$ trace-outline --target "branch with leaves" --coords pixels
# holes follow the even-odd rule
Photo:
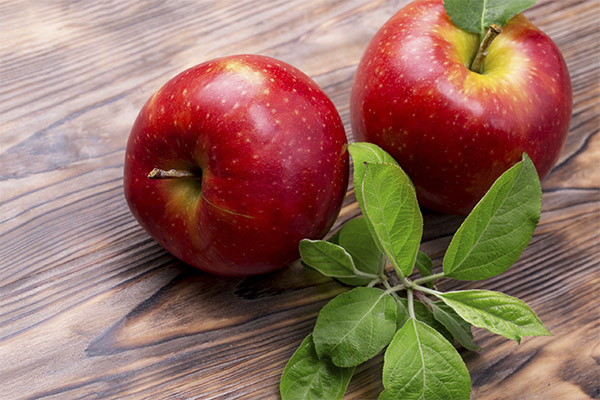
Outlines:
[[[424,399],[430,398],[469,399],[471,387],[469,372],[453,344],[455,340],[468,350],[481,350],[473,341],[471,327],[475,326],[520,342],[522,336],[550,335],[530,307],[520,300],[498,292],[483,290],[470,290],[443,292],[435,289],[435,281],[442,278],[480,280],[499,275],[515,263],[530,240],[541,213],[541,187],[535,167],[527,155],[498,179],[457,230],[444,256],[442,272],[433,274],[432,260],[419,249],[423,227],[423,221],[412,182],[391,156],[373,144],[355,143],[348,146],[354,161],[354,188],[363,216],[348,222],[330,240],[304,240],[299,244],[303,264],[355,288],[335,297],[319,313],[313,332],[303,342],[287,364],[281,379],[280,389],[283,400],[308,399],[342,399],[355,367],[385,350],[383,373],[384,390],[378,399]],[[384,270],[387,259],[391,263],[400,283],[393,286]],[[409,279],[415,268],[422,277]]]

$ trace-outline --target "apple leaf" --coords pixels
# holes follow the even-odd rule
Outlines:
[[[428,325],[414,319],[409,319],[395,335],[384,356],[383,381],[385,389],[379,396],[379,400],[418,399],[451,399],[456,400],[469,399],[471,382],[468,370],[455,348],[439,333]]]
[[[478,33],[482,39],[486,31],[492,23],[503,27],[509,19],[534,5],[537,0],[444,0],[444,7],[451,20],[460,28],[466,31]]]
[[[445,304],[438,304],[431,302],[432,311],[435,319],[445,326],[448,330],[458,341],[465,349],[477,351],[482,349],[474,343],[471,327],[472,325],[463,319],[450,307]]]
[[[341,232],[341,228],[340,230],[338,230],[330,236],[327,240],[329,242],[340,245],[339,244],[339,237]]]
[[[409,276],[414,268],[423,228],[423,220],[417,200],[415,191],[409,178],[399,166],[394,164],[366,163],[365,174],[362,183],[363,213],[372,226],[374,236],[401,277]]]
[[[361,209],[364,209],[361,189],[365,171],[365,163],[385,163],[398,165],[392,156],[376,145],[364,142],[360,142],[356,143],[351,143],[348,148],[353,160],[353,169],[354,167],[353,179],[355,195]]]
[[[348,368],[341,368],[334,365],[327,359],[319,359],[315,350],[312,335],[308,335],[290,359],[287,364],[282,375],[280,383],[280,391],[282,400],[313,400],[330,399],[340,400],[343,396],[354,371],[354,367]]]
[[[323,307],[318,316],[313,333],[313,338],[316,350],[320,358],[330,358],[335,365],[341,367],[353,367],[374,357],[391,341],[396,331],[397,309],[395,300],[383,290],[375,288],[357,287],[348,292],[340,294]]]
[[[364,218],[354,218],[327,240],[304,240],[299,244],[303,264],[348,284],[369,286],[355,288],[334,298],[319,313],[313,333],[305,340],[286,366],[280,385],[282,400],[342,398],[355,367],[374,357],[386,347],[383,370],[384,390],[378,399],[468,399],[470,394],[470,376],[453,344],[457,339],[466,349],[480,350],[473,340],[472,326],[480,327],[519,342],[523,336],[551,335],[533,311],[523,301],[498,292],[482,290],[443,292],[433,289],[433,278],[445,277],[478,281],[502,273],[516,261],[531,239],[541,213],[541,186],[534,164],[525,153],[522,160],[500,176],[457,230],[443,259],[443,273],[433,275],[433,261],[418,248],[423,229],[423,220],[411,181],[398,164],[384,151],[372,144],[354,143],[349,146],[355,165],[355,190]],[[395,283],[384,271],[386,255],[393,265],[399,278]],[[423,278],[412,281],[406,278],[417,268]],[[407,298],[400,297],[397,292],[407,290]],[[441,302],[434,302],[428,295],[436,296]],[[373,287],[381,283],[385,290]]]
[[[330,242],[321,240],[315,240],[303,239],[299,245],[299,249],[302,261],[312,268],[329,277],[339,278],[340,277],[354,277],[356,276],[354,263],[351,256],[340,246]]]
[[[465,320],[475,326],[487,329],[491,332],[520,342],[522,336],[542,336],[551,334],[543,325],[536,315],[526,303],[518,299],[499,292],[484,290],[466,290],[441,293],[436,295],[449,306],[460,316]]]
[[[398,165],[394,158],[378,146],[374,144],[365,142],[359,142],[355,143],[350,143],[348,148],[353,160],[353,183],[356,200],[364,215],[364,205],[362,193],[362,184],[365,172],[365,163],[385,163]],[[374,237],[375,233],[371,224],[370,221],[366,220],[368,229]],[[375,243],[379,250],[384,254],[384,249],[382,248],[380,243],[376,239]]]
[[[538,175],[533,163],[525,153],[521,161],[501,175],[464,221],[455,234],[447,250],[443,260],[443,268],[446,276],[463,280],[478,280],[490,278],[504,272],[514,264],[530,241],[540,217],[542,193]]]
[[[441,323],[437,320],[427,306],[420,301],[414,300],[413,302],[415,317],[417,320],[431,327],[440,333],[448,341],[452,342],[454,338],[452,333]],[[408,313],[408,304],[407,299],[401,298],[399,302],[400,306],[399,309],[405,309],[406,313],[399,312],[397,324],[400,329],[410,317]]]
[[[347,222],[340,231],[338,242],[351,256],[357,269],[362,272],[378,276],[382,274],[385,263],[385,258],[383,254],[376,245],[368,229],[366,220],[362,216]],[[346,284],[354,285],[367,284],[371,280],[361,277],[356,278],[347,278],[337,279]]]
[[[417,257],[415,265],[416,269],[418,270],[422,277],[427,277],[432,275],[433,267],[433,263],[430,257],[425,253],[421,251],[417,252]],[[433,289],[433,282],[426,282],[426,286]]]

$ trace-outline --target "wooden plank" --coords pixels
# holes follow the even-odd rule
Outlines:
[[[191,270],[164,251],[136,224],[122,196],[122,167],[127,134],[141,105],[161,84],[181,70],[216,56],[239,53],[260,53],[280,58],[314,77],[337,105],[351,140],[348,103],[354,70],[372,34],[407,1],[318,0],[132,2],[43,2],[33,1],[0,2],[0,128],[0,398],[130,398],[277,399],[279,377],[288,358],[313,326],[317,311],[331,298],[347,288],[296,264],[268,276],[229,280]],[[598,318],[600,192],[598,186],[600,107],[598,1],[541,1],[525,14],[555,40],[565,56],[573,80],[574,108],[570,134],[558,164],[544,183],[543,216],[531,244],[513,269],[498,277],[475,283],[444,281],[443,289],[480,288],[499,290],[528,301],[555,336],[525,339],[520,346],[479,329],[474,338],[485,349],[482,353],[462,352],[472,376],[475,399],[584,399],[600,397]],[[433,256],[436,268],[461,218],[426,213],[423,249]],[[375,399],[381,390],[381,356],[357,368],[345,399]],[[336,227],[359,214],[351,186]]]

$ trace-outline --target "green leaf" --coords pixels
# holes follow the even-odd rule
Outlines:
[[[450,399],[454,400],[469,399],[471,382],[468,370],[455,348],[441,335],[437,331],[425,324],[414,319],[409,319],[405,325],[395,335],[385,354],[383,372],[383,382],[385,389],[379,396],[379,400],[442,399]]]
[[[320,272],[324,275],[331,277],[352,277],[356,276],[354,263],[351,256],[340,246],[327,241],[303,239],[299,245],[299,249],[302,261],[312,268]]]
[[[398,165],[392,156],[376,145],[371,143],[363,142],[359,142],[357,143],[351,143],[348,148],[353,160],[353,179],[355,195],[357,201],[364,215],[364,206],[362,192],[362,184],[365,172],[365,163],[385,163]],[[370,222],[367,219],[367,225],[369,230],[373,236],[376,235]],[[383,254],[384,250],[377,239],[375,244]]]
[[[380,275],[383,271],[385,259],[383,254],[378,249],[368,229],[366,219],[361,217],[349,221],[342,227],[339,239],[339,244],[351,255],[357,269],[360,271],[374,275]]]
[[[526,303],[518,299],[499,292],[483,290],[467,290],[442,293],[436,295],[455,311],[460,316],[472,325],[486,329],[493,333],[501,335],[520,343],[521,336],[542,336],[551,334],[543,325],[535,314]]]
[[[453,309],[445,304],[436,304],[432,302],[431,305],[434,318],[445,326],[448,330],[458,341],[465,349],[476,351],[481,350],[481,347],[477,346],[474,342],[470,323],[461,318]]]
[[[428,255],[423,252],[419,251],[417,255],[415,266],[423,278],[432,275],[433,267],[433,263],[431,259]],[[430,288],[433,288],[433,282],[427,282],[425,285]]]
[[[433,267],[433,263],[429,256],[423,252],[419,251],[417,254],[416,264],[415,265],[422,277],[426,277],[432,274]]]
[[[364,142],[350,143],[348,149],[352,157],[354,170],[353,177],[355,196],[359,204],[361,209],[364,209],[363,204],[361,188],[365,172],[365,162],[370,163],[385,163],[398,165],[392,156],[376,145],[371,143]]]
[[[280,391],[282,400],[311,400],[334,399],[338,400],[342,398],[345,392],[354,370],[354,368],[341,368],[334,365],[328,360],[324,359],[319,359],[315,350],[312,335],[308,335],[290,359],[287,364],[282,375],[280,383]]]
[[[448,277],[464,280],[478,280],[493,277],[505,271],[516,262],[530,241],[540,216],[542,191],[535,166],[525,153],[522,161],[518,163],[501,175],[464,221],[455,234],[447,250],[443,260],[444,271]]]
[[[391,340],[396,330],[397,308],[395,300],[382,290],[374,288],[359,287],[339,295],[322,308],[318,316],[313,333],[313,338],[317,353],[320,358],[329,357],[335,365],[341,367],[352,367],[370,359],[379,353]]]
[[[341,228],[340,230],[338,230],[326,240],[331,243],[338,244],[339,246],[339,237],[341,232]]]
[[[537,0],[444,0],[444,7],[451,20],[460,28],[467,31],[480,34],[482,39],[484,34],[491,24],[495,24],[503,27],[510,18],[534,5]]]
[[[398,274],[402,277],[410,275],[414,267],[422,233],[423,221],[417,200],[415,191],[408,177],[399,166],[392,164],[367,164],[362,185],[362,194],[364,206],[363,213],[372,226],[374,233],[374,237],[380,244],[388,258],[395,268]]]
[[[418,300],[414,300],[413,305],[415,316],[417,320],[431,327],[437,331],[450,342],[453,342],[454,337],[450,331],[445,326],[435,319],[433,314],[425,304]],[[408,314],[408,304],[407,299],[401,298],[399,303],[402,306],[399,309],[405,308],[406,313],[399,313],[398,321],[397,325],[400,329],[410,317]]]
[[[356,276],[350,277],[346,277],[336,276],[335,279],[347,285],[354,286],[359,286],[366,285],[373,281],[376,278],[370,277],[360,277]],[[327,239],[327,243],[328,242],[335,244],[339,246],[340,245],[339,240],[342,229],[340,229]],[[306,267],[310,269],[316,269],[311,267],[302,260],[301,264]],[[355,267],[361,271],[361,266],[356,265],[355,261]],[[353,256],[350,252],[348,253]]]

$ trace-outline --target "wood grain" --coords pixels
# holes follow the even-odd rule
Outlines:
[[[245,279],[221,279],[186,267],[160,248],[137,224],[127,209],[122,192],[122,166],[127,135],[139,108],[160,85],[181,70],[216,56],[239,53],[258,53],[280,58],[309,74],[326,90],[340,111],[351,141],[348,104],[354,70],[369,40],[379,27],[408,1],[377,0],[167,1],[40,2],[31,0],[0,2],[0,247],[0,399],[40,398],[57,399],[186,399],[277,399],[279,377],[288,358],[313,326],[317,312],[330,298],[347,289],[338,283],[301,268],[298,263],[270,275]],[[499,290],[527,301],[555,336],[526,339],[519,345],[477,329],[474,338],[484,349],[482,353],[462,352],[473,379],[473,399],[600,399],[599,283],[600,234],[600,84],[599,80],[600,4],[596,1],[541,1],[525,14],[555,40],[565,56],[573,81],[574,107],[569,138],[557,166],[543,184],[543,214],[532,242],[516,265],[502,276],[475,283],[444,281],[443,289],[480,288]],[[426,213],[423,249],[431,255],[437,268],[460,218]],[[357,368],[345,399],[375,399],[381,390],[381,356]],[[351,187],[336,227],[360,213]]]

